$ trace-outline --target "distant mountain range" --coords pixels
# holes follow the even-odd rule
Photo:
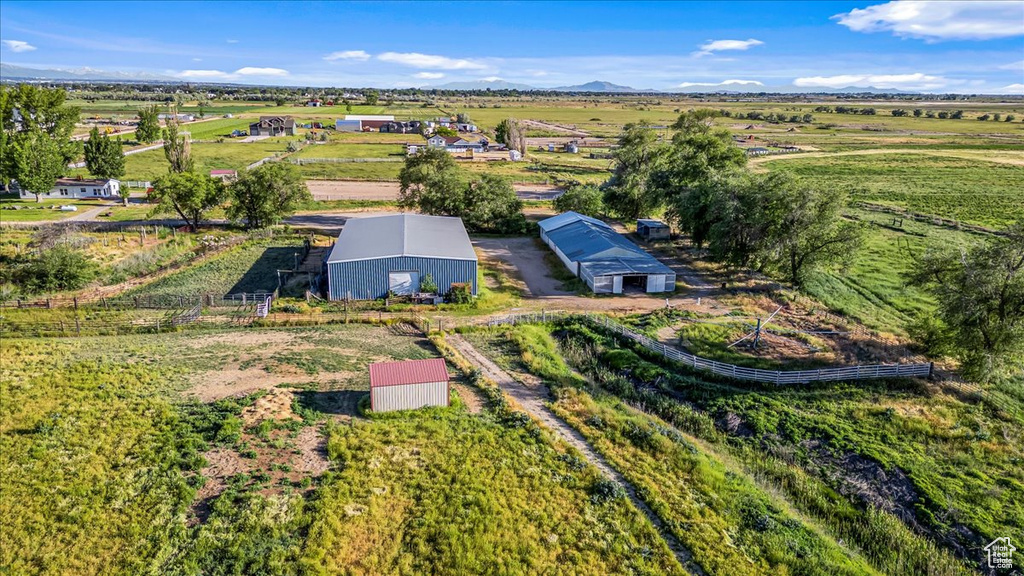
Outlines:
[[[72,81],[103,81],[134,82],[157,81],[164,82],[181,81],[180,79],[169,76],[140,72],[107,71],[89,68],[65,69],[41,69],[24,67],[0,62],[0,78],[7,80],[49,80]]]
[[[888,88],[860,87],[824,88],[806,88],[789,85],[777,86],[745,86],[739,89],[734,86],[697,85],[661,90],[635,88],[604,81],[596,81],[575,85],[546,88],[494,79],[458,82],[452,82],[435,86],[423,86],[422,89],[454,90],[502,90],[607,93],[686,93],[725,94],[734,95],[756,93],[781,93],[785,94],[816,93],[859,94],[863,93],[886,94],[913,94],[918,92]],[[187,82],[171,76],[142,72],[109,71],[90,68],[62,69],[29,68],[0,62],[0,79],[7,81],[23,80],[50,81],[85,81],[138,82]],[[226,84],[213,82],[196,82],[191,84]]]

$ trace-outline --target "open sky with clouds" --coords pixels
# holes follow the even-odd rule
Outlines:
[[[722,87],[739,90],[784,86],[825,89],[852,86],[935,92],[1024,93],[1024,1],[987,2],[975,1],[655,3],[575,2],[545,3],[433,3],[113,2],[23,2],[4,0],[0,5],[0,62],[28,67],[143,72],[190,80],[304,86],[403,87],[498,79],[540,87],[562,86],[598,80],[651,89]]]

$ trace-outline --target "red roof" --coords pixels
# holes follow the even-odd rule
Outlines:
[[[237,171],[229,169],[217,169],[209,171],[211,176],[222,175],[235,175]]]
[[[371,388],[388,386],[427,383],[448,381],[448,374],[445,361],[439,357],[432,359],[374,363],[369,366]]]

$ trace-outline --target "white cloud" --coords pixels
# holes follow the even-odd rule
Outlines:
[[[693,53],[697,56],[711,55],[715,52],[732,50],[745,51],[752,47],[765,44],[761,41],[753,38],[746,40],[715,40],[709,41],[700,46],[700,51]]]
[[[438,79],[442,78],[446,75],[442,73],[432,72],[419,72],[414,75],[415,78],[422,79]]]
[[[3,44],[5,44],[11,51],[16,53],[25,52],[36,50],[36,47],[31,45],[27,42],[18,40],[3,40]]]
[[[480,77],[480,81],[487,82],[494,82],[503,81],[503,79],[497,76],[489,76],[481,78]]]
[[[196,62],[200,62],[203,60],[200,58],[196,57],[191,59],[193,60],[192,61]]]
[[[1014,83],[1006,86],[1000,89],[1000,93],[1013,94],[1024,94],[1024,83]]]
[[[765,86],[762,82],[751,80],[730,79],[717,83],[708,83],[686,82],[681,83],[675,86],[679,88],[696,87],[714,87],[737,86]]]
[[[228,79],[232,77],[232,75],[226,72],[217,70],[185,70],[177,74],[177,76],[188,79],[188,78],[201,79]]]
[[[1024,72],[1024,59],[1019,61],[997,66],[998,69],[1005,70],[1019,71]]]
[[[981,40],[1024,35],[1024,4],[1017,1],[950,1],[898,0],[836,15],[831,17],[852,31],[869,33],[889,31],[898,36],[917,38],[933,41],[956,39]]]
[[[208,80],[232,80],[247,76],[265,76],[280,77],[289,76],[289,71],[277,68],[244,67],[232,72],[227,72],[219,70],[201,69],[185,70],[175,74],[179,77],[187,79]]]
[[[945,87],[959,82],[942,77],[920,73],[910,74],[851,74],[822,77],[806,77],[796,78],[793,82],[794,86],[812,88],[842,88],[846,87],[919,90],[931,90]]]
[[[227,39],[226,42],[230,44],[235,44],[239,42],[239,40],[235,39]]]
[[[487,69],[486,65],[466,59],[455,59],[443,56],[417,53],[407,53],[385,52],[376,57],[380,60],[416,68],[428,68],[448,70],[474,70]]]
[[[365,61],[371,58],[371,55],[362,50],[349,50],[345,51],[336,51],[324,56],[324,60],[329,61],[346,60]]]
[[[235,71],[234,75],[249,76],[285,76],[289,75],[289,71],[280,68],[264,67],[244,67]]]

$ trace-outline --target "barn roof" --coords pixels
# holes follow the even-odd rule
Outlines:
[[[328,259],[328,263],[406,256],[477,261],[476,255],[464,226],[460,218],[412,214],[399,214],[375,217],[348,219]]]
[[[670,268],[624,237],[602,221],[573,212],[568,212],[540,221],[539,225],[549,240],[572,262],[580,262],[582,267],[594,276],[624,274],[675,274]]]
[[[369,366],[370,382],[371,388],[387,386],[442,382],[448,382],[448,371],[444,360],[439,358],[432,359],[374,363]]]
[[[637,222],[638,224],[642,224],[650,228],[664,228],[669,226],[663,222],[659,220],[651,219],[638,219]]]

